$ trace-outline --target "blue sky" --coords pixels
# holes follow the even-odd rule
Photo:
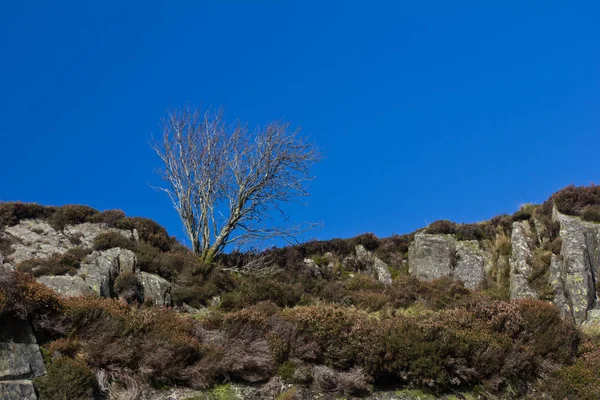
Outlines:
[[[57,205],[79,203],[102,209],[120,208],[129,214],[153,218],[181,238],[181,225],[166,196],[148,187],[159,182],[153,171],[160,164],[147,142],[167,109],[179,105],[224,105],[228,118],[248,121],[254,125],[285,117],[316,141],[326,158],[314,170],[316,177],[305,207],[288,207],[292,219],[322,222],[324,227],[301,239],[347,237],[370,231],[381,237],[411,231],[440,218],[471,223],[516,210],[521,202],[540,202],[562,186],[599,182],[600,111],[600,2],[507,1],[501,2],[395,1],[221,1],[131,2],[42,1],[0,3],[0,200],[18,200]]]

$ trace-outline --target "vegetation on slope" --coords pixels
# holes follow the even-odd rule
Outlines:
[[[534,398],[599,398],[598,369],[599,340],[587,336],[580,347],[581,334],[568,322],[561,319],[557,308],[543,301],[507,301],[507,261],[511,251],[510,231],[513,221],[529,221],[537,241],[532,262],[535,271],[531,284],[543,293],[550,255],[560,251],[558,228],[551,220],[552,203],[562,212],[581,215],[600,204],[596,187],[580,188],[568,187],[540,206],[527,205],[511,216],[500,216],[479,224],[458,224],[441,220],[427,227],[425,232],[451,234],[462,240],[477,240],[492,252],[494,263],[487,286],[474,293],[448,278],[424,283],[407,274],[406,259],[414,234],[379,239],[370,233],[346,240],[315,241],[258,253],[234,253],[222,256],[209,268],[153,221],[141,218],[129,218],[119,211],[99,212],[84,206],[47,207],[22,203],[0,203],[0,226],[16,225],[21,219],[42,218],[57,229],[83,222],[103,223],[121,229],[138,229],[140,241],[108,233],[96,238],[94,249],[129,248],[136,253],[141,270],[161,275],[176,284],[175,303],[210,307],[213,296],[220,296],[221,304],[196,318],[172,309],[137,303],[140,282],[129,276],[119,277],[118,292],[130,292],[129,304],[113,299],[95,298],[61,299],[24,272],[4,273],[0,278],[0,312],[32,321],[46,349],[48,374],[36,384],[44,398],[84,398],[116,382],[131,391],[148,384],[157,387],[180,385],[203,389],[228,380],[251,382],[264,381],[276,376],[289,383],[311,385],[317,390],[357,396],[376,388],[392,385],[417,388],[438,393],[465,387],[507,398],[529,393],[537,379],[539,383]],[[340,262],[351,254],[359,243],[389,264],[394,278],[392,285],[384,285],[370,276],[359,274],[361,266]],[[47,261],[47,273],[70,273],[85,254],[76,249],[62,259]],[[259,260],[278,266],[281,271],[263,276],[240,273],[237,267]],[[304,264],[307,257],[322,267],[318,275]]]

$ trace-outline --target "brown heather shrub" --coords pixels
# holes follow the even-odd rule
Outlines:
[[[575,363],[564,367],[553,373],[546,379],[540,381],[536,391],[538,395],[533,397],[536,399],[568,399],[595,400],[600,398],[600,346],[596,343],[586,343],[580,355]]]
[[[600,222],[600,205],[594,205],[592,206],[588,206],[582,209],[581,214],[582,219],[588,221],[596,222]]]
[[[530,220],[534,214],[536,209],[536,208],[540,207],[539,206],[529,203],[522,205],[519,210],[512,215],[512,220],[515,221],[519,221]]]
[[[0,229],[6,226],[13,226],[18,224],[22,220],[26,219],[47,218],[55,211],[56,207],[45,207],[35,203],[11,202],[0,203]]]
[[[133,272],[122,272],[116,277],[114,285],[114,291],[119,297],[124,299],[128,302],[140,302],[143,300],[143,296],[144,288],[140,279],[138,275]]]
[[[48,219],[48,223],[56,230],[63,230],[68,225],[74,225],[83,223],[89,221],[87,220],[100,212],[90,207],[81,205],[66,205],[57,208],[55,212]]]
[[[115,300],[90,297],[64,300],[65,306],[66,323],[70,329],[71,336],[81,341],[87,363],[95,368],[127,368],[148,379],[163,384],[189,384],[189,369],[201,356],[200,345],[194,335],[194,322],[189,318],[181,317],[171,310],[167,309],[133,307]]]
[[[490,222],[469,224],[459,224],[446,220],[439,220],[432,223],[425,229],[425,233],[432,234],[454,234],[458,240],[477,240],[492,239],[495,234],[495,228]]]
[[[437,220],[429,225],[425,230],[425,233],[430,234],[456,234],[456,226],[457,224],[448,220]]]
[[[561,321],[555,308],[549,311],[544,303],[513,305],[503,302],[485,302],[479,299],[468,306],[471,310],[461,308],[413,317],[398,316],[373,318],[366,313],[328,306],[298,307],[282,311],[283,321],[295,328],[279,329],[277,337],[287,342],[290,356],[303,359],[302,352],[297,352],[297,343],[314,343],[306,361],[324,364],[337,370],[344,370],[358,365],[379,384],[400,379],[406,384],[429,388],[439,391],[461,384],[484,383],[494,390],[500,389],[503,383],[518,382],[548,371],[551,366],[566,362],[572,355],[576,331]],[[293,333],[286,338],[284,332]]]
[[[53,400],[88,400],[93,398],[93,394],[96,386],[96,380],[94,375],[83,360],[64,357],[60,357],[51,361],[47,367],[46,375],[36,380],[35,385],[40,394],[42,399]]]
[[[80,351],[82,347],[80,343],[76,340],[67,338],[59,338],[47,344],[45,348],[51,356],[55,358],[63,356],[74,358]]]
[[[145,241],[164,252],[169,251],[176,242],[176,239],[170,238],[167,232],[164,228],[154,221],[146,218],[138,217],[127,217],[117,221],[115,225],[116,228],[130,230],[136,229],[138,231],[140,239]]]
[[[115,231],[107,231],[109,232],[104,232],[96,236],[93,243],[93,248],[98,251],[111,249],[117,247],[134,251],[136,250],[136,243],[132,240]]]
[[[265,301],[269,301],[281,307],[292,307],[299,303],[302,297],[303,289],[300,284],[291,284],[278,281],[276,277],[266,278],[256,278],[248,277],[239,283],[237,290],[225,294],[222,299],[221,307],[226,310],[237,310],[258,303]]]
[[[16,271],[0,274],[0,292],[3,302],[2,313],[16,315],[23,319],[28,318],[33,319],[34,325],[50,316],[62,312],[63,305],[60,299],[52,290],[45,286],[36,282],[34,277],[30,274]]]
[[[88,222],[97,223],[104,223],[111,227],[115,227],[121,220],[126,218],[125,213],[121,210],[105,210],[105,211],[95,214],[88,218]]]
[[[7,256],[13,253],[14,251],[12,247],[12,245],[18,242],[18,239],[13,236],[9,234],[6,233],[3,235],[0,234],[0,254]]]
[[[70,249],[65,254],[56,254],[49,258],[43,259],[29,259],[24,261],[17,265],[17,269],[23,272],[30,273],[37,277],[47,275],[56,275],[75,274],[80,267],[81,263],[86,256],[92,252],[89,249],[80,247],[75,247]]]
[[[551,286],[549,280],[549,268],[550,268],[552,252],[548,250],[544,250],[540,248],[535,248],[533,254],[531,261],[532,271],[528,279],[529,283],[539,296],[540,299],[545,300],[552,300],[554,296],[554,290]]]
[[[600,186],[595,185],[576,187],[574,185],[570,185],[552,195],[550,199],[559,211],[565,214],[572,215],[580,215],[584,208],[588,206],[596,206],[600,205]]]
[[[505,214],[499,215],[492,218],[489,222],[496,232],[510,236],[513,220],[511,216]]]

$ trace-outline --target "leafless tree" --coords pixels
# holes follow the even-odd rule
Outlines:
[[[275,224],[274,211],[282,212],[279,206],[296,198],[308,195],[306,184],[314,178],[310,175],[310,168],[321,156],[312,144],[302,139],[298,130],[291,130],[288,122],[280,121],[273,122],[261,129],[250,131],[245,123],[229,124],[225,122],[222,109],[205,111],[183,107],[170,112],[163,121],[163,134],[161,140],[153,140],[151,145],[163,162],[160,175],[169,186],[158,188],[167,193],[181,219],[194,251],[202,260],[209,262],[228,245],[233,243],[240,245],[259,240],[281,237],[292,239],[311,224]]]

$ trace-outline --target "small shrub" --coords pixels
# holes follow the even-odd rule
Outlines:
[[[93,398],[93,394],[96,383],[94,375],[83,360],[77,360],[66,357],[60,357],[51,361],[47,368],[46,375],[36,380],[35,385],[40,394],[43,399],[52,400],[88,400]]]
[[[532,271],[528,279],[528,281],[532,288],[537,292],[541,299],[546,300],[552,300],[554,296],[554,291],[549,282],[549,278],[548,274],[551,261],[552,252],[538,248],[534,250],[534,252],[531,261]]]
[[[480,241],[486,239],[491,239],[495,236],[495,231],[492,225],[488,223],[476,223],[474,224],[460,224],[456,225],[456,236],[457,240],[476,240]]]
[[[95,237],[93,244],[94,249],[99,251],[106,250],[117,247],[134,251],[136,250],[136,243],[132,240],[125,237],[121,234],[112,230],[107,232],[103,232]]]
[[[581,216],[583,220],[588,221],[596,222],[600,222],[600,205],[596,205],[592,206],[588,206],[584,208],[581,212]]]
[[[597,400],[600,396],[600,347],[594,345],[590,350],[584,353],[574,364],[563,367],[544,380],[539,383],[537,391],[543,395],[550,396],[545,398],[563,399]]]
[[[531,219],[535,211],[535,209],[539,206],[537,206],[533,204],[529,203],[521,206],[519,210],[512,215],[512,220],[515,221],[522,221]]]
[[[138,232],[140,238],[153,246],[158,248],[165,252],[170,250],[176,241],[169,237],[167,232],[164,228],[154,221],[146,218],[136,217],[130,218],[128,217],[118,220],[115,227],[121,229],[131,230],[136,229]]]
[[[565,214],[572,215],[580,215],[583,210],[584,209],[589,206],[600,206],[600,186],[595,185],[576,187],[573,184],[563,189],[552,195],[551,199],[558,210],[559,211]]]
[[[35,203],[11,202],[0,203],[0,228],[17,225],[22,220],[29,219],[46,218],[51,215],[56,209],[52,207],[45,207]]]
[[[350,240],[353,249],[356,245],[363,245],[366,250],[371,251],[375,251],[379,247],[380,243],[379,239],[375,235],[371,233],[365,233],[354,238]]]
[[[18,240],[13,236],[6,233],[4,235],[0,234],[0,254],[7,256],[13,253],[14,251],[12,247],[12,245],[18,242]]]
[[[88,221],[88,219],[100,212],[90,207],[81,205],[65,205],[56,209],[52,216],[48,219],[48,223],[56,230],[63,230],[68,225],[74,225],[83,223]]]
[[[38,317],[42,317],[43,321],[49,316],[55,313],[62,311],[63,305],[56,293],[44,285],[37,283],[32,275],[23,273],[19,271],[0,274],[0,292],[4,298],[4,302],[3,312],[15,314],[23,318],[31,318],[36,323]]]
[[[491,226],[495,229],[497,233],[501,233],[506,235],[510,235],[512,229],[512,225],[513,221],[511,216],[505,214],[499,215],[494,217],[489,221]]]
[[[49,353],[54,357],[59,357],[64,356],[74,358],[81,349],[81,344],[77,340],[65,338],[60,338],[51,342],[45,346]]]
[[[430,234],[456,234],[456,224],[448,220],[439,220],[432,223],[425,229],[425,233]]]
[[[123,219],[127,217],[124,212],[120,210],[106,210],[88,218],[88,221],[94,223],[105,223],[110,227],[114,227]]]
[[[115,293],[128,302],[132,302],[134,301],[141,302],[143,298],[144,288],[140,280],[138,275],[132,272],[123,272],[115,279],[114,289]]]

